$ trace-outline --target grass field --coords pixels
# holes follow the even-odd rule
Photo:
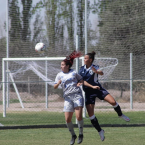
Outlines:
[[[6,127],[20,126],[43,125],[54,125],[65,124],[64,115],[64,113],[41,111],[42,112],[30,112],[24,111],[26,112],[8,112],[6,117],[5,118],[1,117],[0,121],[4,126],[4,127],[0,127],[0,145],[69,145],[69,144],[71,137],[69,132],[67,128],[46,128],[30,129],[31,127],[28,129],[4,129],[5,126]],[[126,112],[125,114],[130,117],[131,121],[130,122],[126,122],[118,117],[116,113],[114,112],[98,112],[95,114],[97,117],[102,127],[105,131],[105,138],[106,138],[104,142],[101,141],[99,136],[96,130],[92,127],[84,127],[84,140],[82,144],[83,145],[139,145],[145,145],[145,129],[144,125],[141,127],[130,127],[128,126],[133,125],[144,124],[145,117],[145,113],[142,111],[138,112]],[[127,125],[128,127],[107,127],[104,126],[109,124],[111,126],[119,124],[120,126],[123,125]],[[88,118],[84,118],[84,125],[91,125],[89,118],[87,117]],[[78,129],[79,128],[75,127],[75,131],[78,136]],[[75,116],[73,116],[73,123],[75,123]],[[0,115],[2,116],[2,112]],[[77,144],[77,140],[76,143],[74,144]]]
[[[48,128],[50,129],[26,129],[6,130],[0,130],[0,144],[3,145],[69,145],[70,139],[71,137],[69,131],[65,128],[57,128],[53,129]],[[145,145],[145,136],[144,138],[145,132],[145,127],[119,127],[104,127],[105,133],[105,141],[101,141],[97,132],[94,128],[90,127],[92,128],[84,128],[84,139],[82,143],[82,145]],[[75,131],[78,136],[78,130],[79,129],[75,128]],[[77,139],[76,141],[75,145],[76,143],[77,145]]]
[[[9,112],[5,118],[1,117],[0,119],[0,123],[1,123],[5,126],[17,126],[34,125],[41,125],[58,124],[65,124],[64,113],[42,111],[40,112]],[[119,118],[115,112],[99,112],[94,115],[96,115],[98,119],[100,124],[130,124],[144,124],[145,122],[145,112],[141,111],[139,112],[126,112],[125,115],[127,115],[131,120],[130,122],[126,122],[123,120]],[[84,118],[84,124],[90,124],[90,121],[88,117],[86,118]],[[72,119],[75,124],[75,115],[73,115],[73,119]],[[2,112],[0,115],[1,116],[2,116]]]

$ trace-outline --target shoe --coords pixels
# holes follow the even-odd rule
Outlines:
[[[105,139],[104,132],[105,134],[104,130],[101,130],[99,133],[101,140],[104,141]]]
[[[128,122],[130,121],[129,117],[128,117],[123,114],[121,115],[123,116],[119,116],[119,117]]]
[[[70,145],[73,145],[75,143],[75,139],[78,137],[75,135],[73,135],[71,141],[70,140]]]
[[[78,138],[78,143],[77,141],[78,144],[82,143],[83,139],[83,134],[80,134]]]

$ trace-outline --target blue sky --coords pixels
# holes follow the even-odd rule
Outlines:
[[[6,20],[6,0],[0,0],[0,37],[2,37],[6,35],[5,32],[4,28],[2,27],[4,27],[4,23]],[[39,1],[40,0],[33,0],[35,3]],[[21,0],[19,0],[19,1],[20,1]]]
[[[6,0],[0,0],[0,37],[5,36],[5,32],[3,28],[4,24],[4,23],[6,20]],[[91,16],[92,28],[95,29],[96,29],[96,24],[98,20],[97,19],[99,18],[95,17],[97,16],[92,14]],[[33,0],[33,3],[36,3],[40,0]]]
[[[0,0],[0,13],[2,13],[6,11],[6,0]]]
[[[0,0],[0,37],[1,37],[5,36],[5,32],[3,27],[4,25],[5,20],[6,22],[6,0]]]

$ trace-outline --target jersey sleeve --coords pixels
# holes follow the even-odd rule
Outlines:
[[[83,79],[81,75],[77,73],[76,72],[76,77],[78,81],[79,81]]]
[[[97,70],[99,70],[99,66],[97,65],[92,66]]]
[[[79,70],[78,74],[79,74],[80,76],[83,69],[83,65]]]
[[[58,73],[55,79],[54,85],[55,84],[57,84],[60,79],[60,74]]]

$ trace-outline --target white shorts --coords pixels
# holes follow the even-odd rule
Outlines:
[[[67,95],[69,96],[65,97],[64,106],[63,112],[74,112],[75,108],[78,107],[82,106],[83,108],[84,104],[84,99],[81,93],[77,94],[75,94]]]

